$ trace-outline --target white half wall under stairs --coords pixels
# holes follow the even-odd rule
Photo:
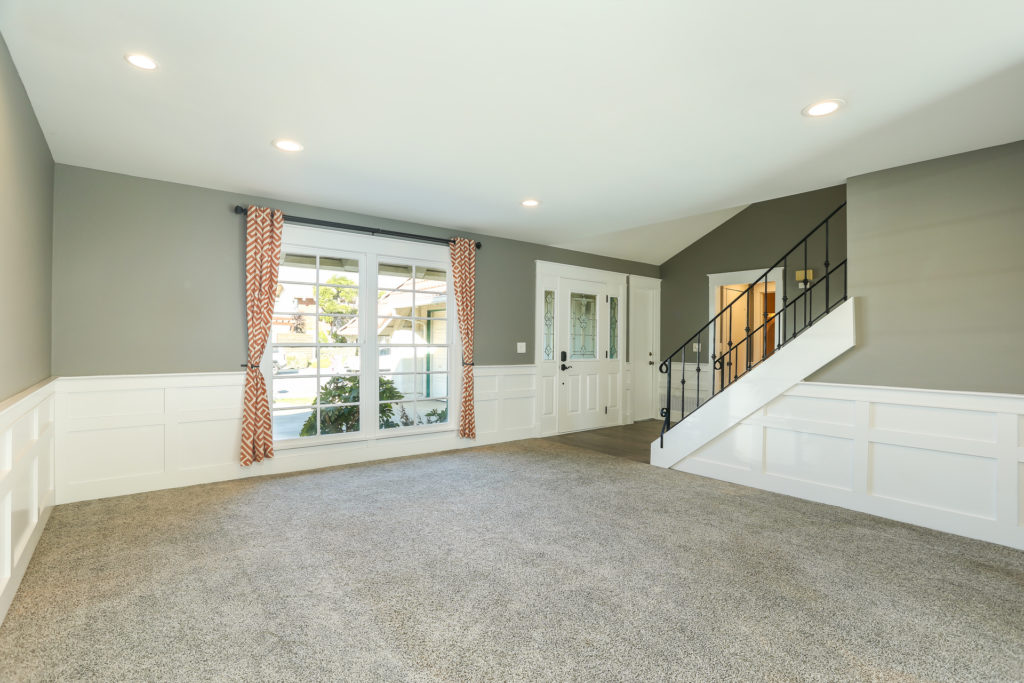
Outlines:
[[[780,395],[854,346],[855,342],[854,299],[851,298],[775,352],[772,356],[737,379],[724,390],[666,433],[651,445],[651,464],[662,467],[672,467]],[[675,394],[678,375],[674,373],[672,390]],[[673,403],[679,404],[677,394],[673,396]],[[694,383],[687,381],[687,387],[693,387]]]
[[[799,383],[675,465],[674,469],[855,510],[1024,550],[1024,396],[816,383]]]

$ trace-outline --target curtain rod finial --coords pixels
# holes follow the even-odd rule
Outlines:
[[[247,213],[247,208],[243,206],[237,204],[234,208],[234,213],[239,214]]]

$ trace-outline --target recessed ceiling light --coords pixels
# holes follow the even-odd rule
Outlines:
[[[157,63],[150,57],[146,55],[137,53],[134,53],[125,55],[125,60],[135,67],[144,70],[155,70],[157,67]]]
[[[535,199],[526,199],[521,202],[522,206],[526,207],[531,208],[539,206],[540,201]]]
[[[296,141],[287,139],[279,139],[272,142],[277,149],[288,152],[296,152],[301,151],[304,149],[303,145]]]
[[[802,110],[802,114],[809,117],[823,117],[834,113],[846,103],[841,99],[829,99],[810,104]]]

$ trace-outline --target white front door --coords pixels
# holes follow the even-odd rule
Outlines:
[[[540,434],[552,434],[604,427],[622,424],[625,412],[622,404],[626,330],[626,276],[619,273],[537,261],[536,308],[537,417]]]
[[[607,404],[602,379],[606,372],[604,355],[607,349],[607,333],[601,334],[608,323],[608,311],[606,289],[603,284],[568,278],[559,278],[559,299],[555,308],[562,313],[556,317],[559,373],[559,404],[558,421],[559,431],[575,431],[603,426],[607,420]]]

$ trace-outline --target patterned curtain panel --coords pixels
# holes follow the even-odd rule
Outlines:
[[[269,337],[280,262],[283,226],[283,213],[278,210],[250,206],[247,213],[246,234],[246,310],[248,343],[242,425],[241,465],[246,466],[274,456],[270,406],[265,379],[259,367]]]
[[[459,436],[463,438],[475,439],[474,375],[473,371],[475,302],[475,267],[476,248],[475,241],[458,237],[451,243],[450,252],[459,330],[462,342],[463,356],[463,373],[461,407],[459,426]]]

